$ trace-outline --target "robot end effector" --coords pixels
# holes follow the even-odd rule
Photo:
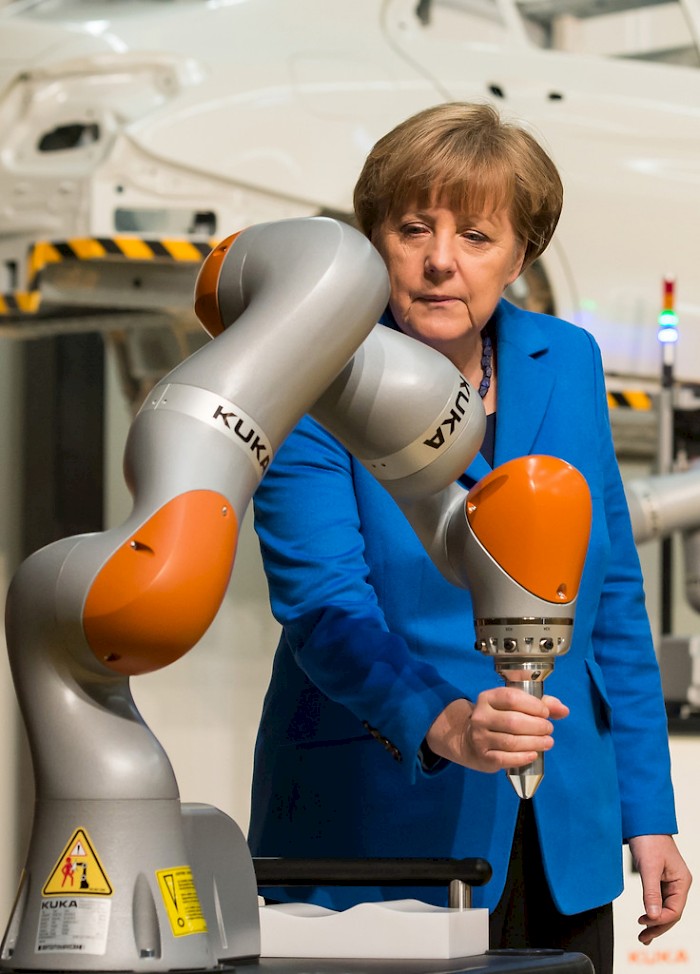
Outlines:
[[[543,694],[543,682],[553,671],[556,658],[569,651],[573,629],[575,608],[589,537],[592,504],[588,487],[580,472],[564,461],[550,456],[533,455],[512,460],[496,468],[469,491],[463,520],[453,520],[448,533],[449,556],[462,567],[463,581],[471,591],[475,617],[476,649],[492,657],[497,672],[506,682],[540,698]],[[544,775],[544,758],[541,754],[532,764],[506,772],[520,798],[531,798]]]

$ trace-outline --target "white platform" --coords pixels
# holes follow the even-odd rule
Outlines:
[[[431,905],[414,900],[398,900],[378,903],[364,903],[343,911],[335,911],[309,904],[299,903],[267,905],[260,908],[261,932],[261,957],[273,957],[436,959],[447,959],[483,954],[488,948],[488,911],[484,909],[459,910]]]

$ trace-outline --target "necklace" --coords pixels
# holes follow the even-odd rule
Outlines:
[[[478,390],[479,396],[483,399],[486,395],[490,387],[493,370],[492,364],[493,348],[491,337],[484,329],[482,332],[482,355],[481,359],[482,379]]]

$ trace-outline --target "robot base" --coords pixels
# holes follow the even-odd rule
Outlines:
[[[176,800],[80,801],[49,801],[37,804],[30,852],[0,954],[0,970],[47,971],[166,971],[176,969],[218,970],[226,959],[258,957],[260,950],[257,886],[249,851],[238,825],[218,810],[206,805],[182,805]]]

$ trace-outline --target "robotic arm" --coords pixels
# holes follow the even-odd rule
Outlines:
[[[221,920],[221,887],[214,865],[201,908],[175,781],[168,759],[136,709],[129,688],[130,677],[171,664],[196,643],[216,615],[231,574],[239,523],[279,444],[304,413],[311,411],[354,452],[400,503],[434,561],[452,582],[473,587],[481,651],[518,661],[526,690],[538,682],[529,658],[536,655],[538,672],[567,645],[557,626],[571,626],[581,543],[572,557],[556,558],[552,571],[541,571],[529,528],[523,537],[529,556],[504,558],[503,540],[489,528],[488,508],[493,504],[507,530],[522,528],[531,514],[507,513],[522,480],[496,470],[473,499],[452,483],[471,461],[484,437],[483,407],[464,379],[436,350],[376,324],[388,298],[387,274],[379,255],[356,230],[332,220],[315,218],[255,226],[221,244],[205,263],[197,287],[196,310],[215,340],[172,371],[153,391],[132,424],[125,453],[125,475],[135,501],[125,524],[101,533],[66,539],[34,553],[18,570],[7,598],[7,639],[13,675],[30,742],[36,782],[35,822],[20,890],[0,953],[0,968],[32,970],[127,970],[212,969],[234,953]],[[564,473],[527,457],[529,483],[555,481]],[[515,592],[514,612],[493,602],[490,577],[510,599]],[[585,505],[579,520],[587,538]],[[549,505],[542,493],[535,504]]]

